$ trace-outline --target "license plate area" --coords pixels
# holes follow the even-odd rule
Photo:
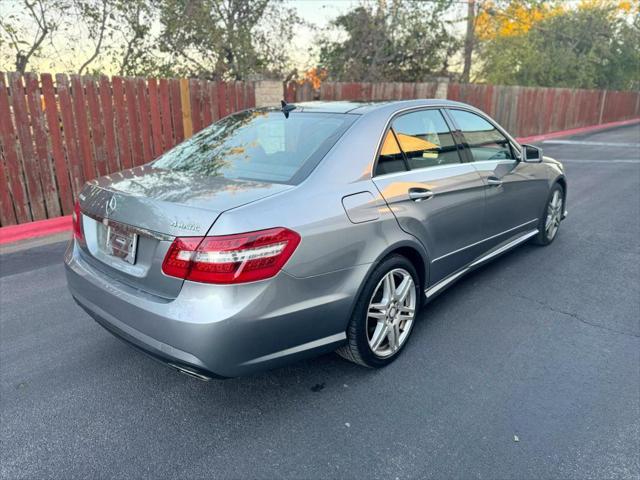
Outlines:
[[[108,255],[119,258],[132,265],[136,263],[136,258],[138,239],[138,235],[126,229],[126,228],[111,224],[109,224],[106,229],[106,241],[105,250]]]

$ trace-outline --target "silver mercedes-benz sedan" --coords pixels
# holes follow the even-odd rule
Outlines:
[[[110,332],[182,372],[202,379],[238,376],[333,350],[347,359],[368,367],[382,367],[395,360],[407,343],[421,306],[464,274],[527,240],[543,246],[553,242],[565,213],[567,185],[562,164],[544,156],[539,148],[520,144],[483,112],[464,104],[440,100],[417,100],[380,103],[316,102],[248,110],[221,119],[149,164],[90,181],[82,190],[74,213],[74,237],[64,256],[69,288],[76,302]]]

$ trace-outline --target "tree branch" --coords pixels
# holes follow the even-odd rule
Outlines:
[[[37,1],[41,15],[39,17],[35,10],[36,2],[31,3],[27,0],[23,0],[25,5],[38,25],[38,31],[30,48],[26,54],[23,54],[21,50],[16,46],[18,51],[16,55],[16,69],[20,74],[24,74],[29,61],[33,54],[37,51],[49,32],[49,27],[46,22],[44,6],[41,0]]]
[[[86,67],[96,59],[100,52],[106,28],[106,21],[108,17],[107,6],[107,0],[102,0],[103,5],[101,22],[99,28],[99,34],[98,41],[96,45],[93,53],[82,65],[79,69],[77,73],[81,75]]]

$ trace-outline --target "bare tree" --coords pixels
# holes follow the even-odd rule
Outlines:
[[[475,40],[475,0],[467,0],[467,15],[466,34],[464,44],[464,64],[461,81],[467,84],[470,80],[470,76],[472,61],[472,57]]]
[[[16,24],[12,23],[11,17],[4,19],[0,19],[0,27],[5,33],[9,40],[9,44],[16,50],[15,67],[17,72],[24,74],[30,61],[33,56],[39,49],[47,36],[52,34],[59,25],[50,18],[54,7],[53,3],[46,0],[23,0],[23,4],[29,19],[35,23],[36,29],[35,33],[28,32],[21,36],[19,29]]]
[[[78,6],[80,10],[80,15],[84,18],[87,23],[90,36],[95,38],[95,46],[92,54],[81,66],[77,73],[82,74],[89,65],[97,58],[101,51],[106,30],[108,26],[107,21],[110,15],[109,0],[100,0],[99,4],[95,5],[92,2],[78,1]]]
[[[138,75],[152,72],[156,73],[157,61],[155,54],[155,41],[150,34],[151,26],[158,16],[157,3],[151,0],[115,0],[114,5],[114,13],[116,17],[113,28],[114,32],[119,35],[122,40],[116,47],[112,48],[113,58],[113,63],[119,66],[119,75]]]

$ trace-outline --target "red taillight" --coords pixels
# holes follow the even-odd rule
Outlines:
[[[74,206],[74,210],[72,216],[73,234],[75,239],[82,240],[83,238],[82,223],[80,205],[77,199]]]
[[[225,284],[240,283],[266,279],[276,275],[294,252],[300,241],[300,237],[296,232],[281,227],[234,235],[205,237],[188,237],[176,238],[170,247],[163,262],[162,269],[164,274],[199,282]]]

